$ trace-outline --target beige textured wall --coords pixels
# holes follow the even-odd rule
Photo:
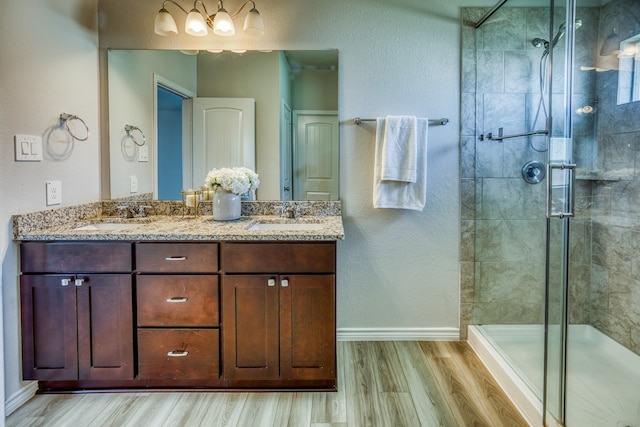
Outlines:
[[[459,187],[460,6],[492,5],[493,1],[469,0],[404,0],[384,3],[376,0],[339,1],[279,0],[256,2],[268,28],[266,36],[256,41],[243,37],[223,42],[180,37],[173,41],[152,34],[153,17],[161,5],[153,1],[102,0],[102,10],[96,14],[96,0],[6,0],[0,18],[0,136],[2,155],[0,159],[0,247],[4,306],[5,388],[8,400],[25,385],[20,382],[18,300],[18,251],[10,236],[10,214],[45,209],[44,180],[59,179],[63,182],[63,206],[93,201],[100,197],[99,101],[97,20],[109,36],[101,37],[102,47],[127,48],[201,48],[217,46],[269,49],[340,49],[339,91],[341,155],[341,193],[346,240],[338,246],[338,326],[341,332],[362,331],[375,335],[385,331],[436,333],[440,331],[455,331],[458,325]],[[449,126],[430,128],[428,155],[428,204],[423,212],[372,209],[373,132],[372,124],[352,125],[353,117],[374,117],[388,114],[414,114],[419,116],[451,118]],[[81,115],[93,132],[88,142],[77,144],[69,160],[26,164],[13,162],[13,134],[20,133],[42,135],[62,111]],[[30,22],[30,32],[24,31],[24,22]]]
[[[62,203],[66,206],[99,200],[100,155],[99,134],[99,103],[97,9],[95,0],[10,0],[3,2],[0,17],[0,197],[0,248],[2,281],[4,348],[4,390],[9,410],[15,396],[25,384],[20,381],[20,359],[17,245],[11,241],[11,214],[45,209],[45,180],[58,180],[62,181]],[[66,160],[55,160],[48,156],[41,162],[32,163],[14,162],[14,148],[13,139],[15,134],[46,135],[58,122],[59,115],[64,112],[78,115],[86,122],[91,132],[87,141],[76,143]]]

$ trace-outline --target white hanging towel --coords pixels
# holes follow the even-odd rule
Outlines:
[[[415,182],[406,181],[407,175],[398,174],[399,180],[383,179],[384,160],[386,152],[386,147],[396,148],[402,145],[387,145],[385,139],[387,135],[386,128],[390,117],[377,119],[373,190],[373,204],[375,208],[389,208],[419,210],[423,210],[426,203],[427,163],[427,146],[428,118],[415,118],[415,152]],[[397,159],[406,159],[406,155],[391,155]],[[394,130],[394,134],[409,135],[407,132]]]
[[[417,120],[415,116],[387,116],[384,121],[384,130],[382,133],[382,145],[380,162],[381,168],[381,179],[387,181],[393,181],[416,182],[417,154],[416,125]]]

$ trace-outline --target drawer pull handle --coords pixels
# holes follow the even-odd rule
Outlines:
[[[275,286],[275,279],[268,279],[268,286],[271,287]]]
[[[182,303],[187,302],[188,298],[186,297],[173,297],[166,299],[166,302],[169,303]]]
[[[289,282],[288,279],[283,279],[281,282],[281,286],[283,287],[287,287],[289,286]]]
[[[170,257],[166,257],[165,260],[168,261],[184,261],[188,258],[185,256],[172,256]]]
[[[188,351],[184,350],[177,350],[175,351],[171,351],[167,353],[167,356],[172,357],[184,357],[188,355]]]

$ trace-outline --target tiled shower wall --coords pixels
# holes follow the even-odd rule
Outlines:
[[[464,333],[466,324],[542,324],[544,313],[546,184],[527,184],[522,178],[522,168],[528,161],[537,160],[546,163],[547,147],[545,137],[515,138],[500,142],[480,138],[490,132],[495,135],[501,127],[505,135],[521,133],[546,128],[545,115],[540,105],[540,63],[544,48],[537,48],[530,42],[535,38],[549,39],[549,8],[503,8],[478,30],[463,25],[463,91],[462,178],[462,261],[461,270],[462,310],[461,329]],[[574,269],[572,295],[580,304],[572,304],[572,318],[582,323],[586,320],[588,301],[589,268],[588,268],[590,232],[584,221],[574,221],[573,234],[580,243],[573,252]],[[585,140],[593,140],[593,117],[576,117],[582,134],[575,142],[588,146]],[[563,66],[554,66],[554,105],[562,106]],[[575,86],[584,99],[593,96],[594,84],[587,78]],[[584,25],[597,26],[598,19],[597,10],[580,14]],[[469,8],[464,10],[464,20],[474,22],[484,13],[484,9]],[[556,29],[564,20],[564,10],[557,9],[554,16]],[[556,58],[563,56],[563,43],[559,43],[554,51]],[[592,162],[593,155],[587,150],[581,150],[582,156]],[[590,51],[581,47],[577,55],[588,56]],[[554,115],[562,118],[562,109],[554,108]],[[552,263],[552,268],[560,269],[559,263]]]
[[[640,101],[617,105],[618,73],[616,69],[616,57],[599,57],[596,65],[608,71],[590,71],[597,77],[597,128],[598,146],[595,178],[590,181],[593,196],[592,215],[593,238],[592,245],[591,302],[591,324],[636,353],[640,355]],[[636,0],[615,0],[602,7],[599,31],[601,41],[609,35],[614,27],[617,34],[624,39],[640,34],[640,3]]]
[[[534,121],[539,101],[539,68],[542,49],[531,45],[532,38],[550,39],[548,8],[503,8],[479,29],[463,24],[462,138],[461,173],[462,182],[461,330],[465,339],[467,324],[515,324],[542,323],[544,311],[545,249],[545,183],[534,185],[525,183],[521,176],[522,165],[532,159],[546,163],[547,153],[535,151],[546,147],[541,137],[509,139],[501,143],[479,138],[502,127],[505,135],[546,128],[543,120]],[[640,349],[640,261],[636,255],[640,250],[640,170],[640,118],[639,103],[616,106],[617,71],[597,72],[591,68],[607,63],[598,54],[603,38],[610,34],[612,24],[626,35],[638,34],[638,21],[630,19],[629,8],[638,9],[640,5],[632,0],[616,0],[601,8],[578,8],[576,17],[583,22],[576,34],[576,63],[573,92],[573,138],[575,159],[581,171],[577,189],[578,217],[571,222],[570,319],[571,323],[590,323],[638,353]],[[553,100],[554,129],[561,129],[564,123],[562,92],[564,88],[563,43],[563,39],[554,50]],[[476,22],[487,9],[469,8],[463,11],[464,22]],[[551,271],[558,273],[560,248],[553,246],[551,253]],[[564,9],[554,11],[555,29],[564,21]],[[552,293],[551,315],[558,308],[559,292]],[[589,115],[575,110],[586,105],[594,106],[595,112]],[[636,24],[620,25],[621,18]]]

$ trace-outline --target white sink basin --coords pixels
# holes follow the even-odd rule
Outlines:
[[[246,230],[253,231],[308,231],[319,230],[323,229],[323,224],[319,223],[307,223],[293,222],[291,223],[255,223],[249,226]]]
[[[75,231],[118,231],[134,229],[138,227],[143,224],[119,223],[98,223],[94,224],[90,224],[72,229]]]

